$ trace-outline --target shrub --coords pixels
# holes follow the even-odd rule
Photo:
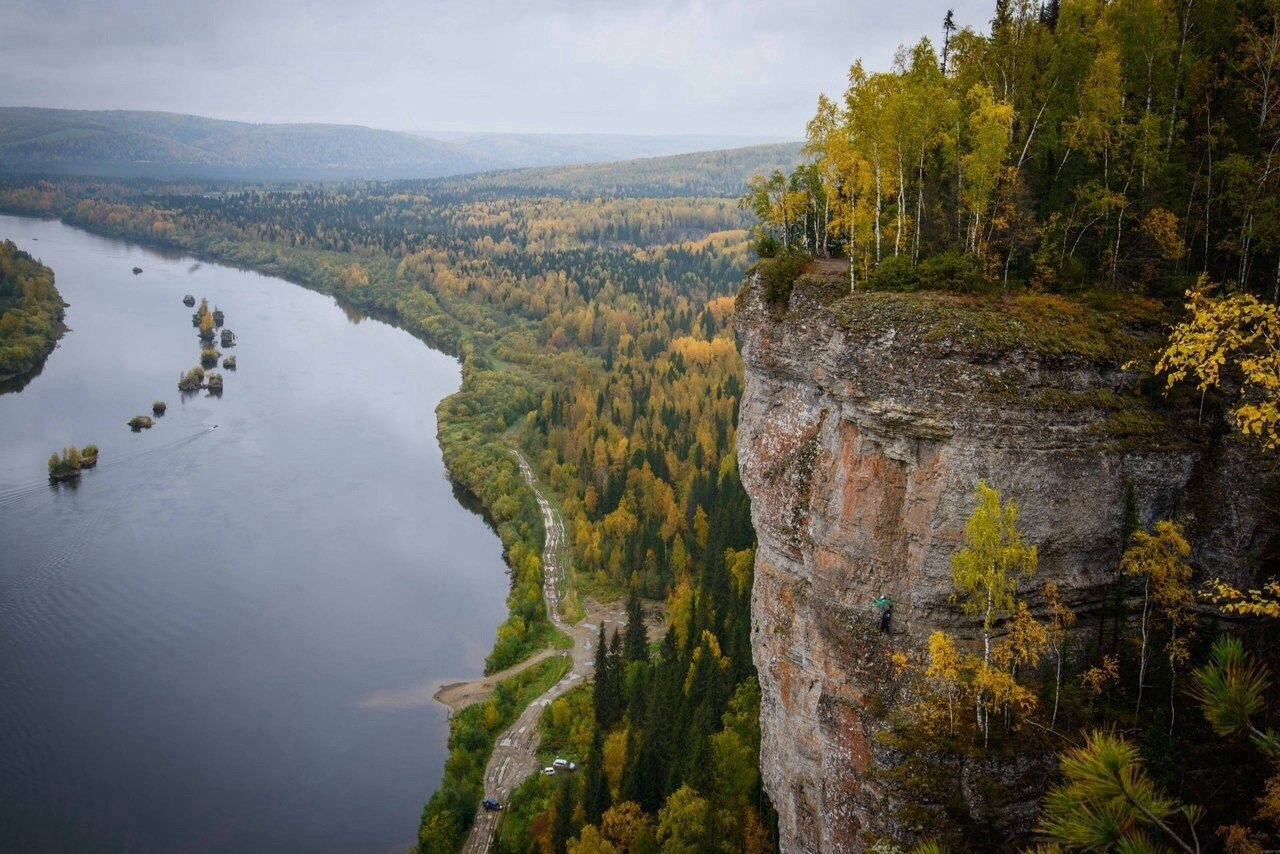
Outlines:
[[[80,452],[82,459],[85,458],[97,457],[99,453],[98,447],[94,444],[90,444],[83,447]]]
[[[775,257],[762,260],[756,268],[764,284],[764,296],[767,303],[776,308],[785,308],[788,304],[795,281],[802,275],[810,259],[807,254],[796,250],[789,250]]]
[[[953,291],[963,293],[973,293],[982,289],[984,284],[975,260],[972,256],[954,251],[949,251],[927,258],[916,267],[919,287],[923,289]]]
[[[179,391],[194,391],[200,388],[203,383],[205,373],[203,367],[197,365],[180,378],[178,385]]]
[[[764,233],[759,235],[755,241],[754,248],[759,258],[764,259],[768,259],[775,258],[782,250],[782,246],[779,240],[771,234]]]
[[[868,286],[871,290],[884,291],[914,291],[920,286],[920,277],[917,270],[906,256],[899,255],[886,258],[873,270],[868,279]]]

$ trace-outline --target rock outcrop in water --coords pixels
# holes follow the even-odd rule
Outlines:
[[[1188,519],[1195,564],[1204,575],[1240,580],[1251,573],[1271,537],[1253,448],[1217,423],[1203,429],[1131,392],[1139,376],[1118,366],[1148,348],[1159,327],[1076,329],[1053,311],[1016,313],[943,295],[847,294],[847,282],[802,277],[785,312],[765,303],[761,284],[750,282],[740,298],[737,326],[747,370],[738,437],[739,462],[758,538],[752,613],[754,658],[761,678],[762,777],[780,817],[783,852],[858,851],[876,836],[909,837],[895,820],[903,795],[883,772],[894,760],[876,736],[893,710],[875,684],[888,668],[874,631],[873,599],[883,592],[894,598],[895,643],[920,643],[940,627],[963,640],[979,638],[980,626],[951,603],[950,555],[960,546],[975,484],[984,477],[1019,505],[1021,530],[1040,549],[1039,579],[1055,580],[1086,626],[1102,605],[1120,555],[1126,493],[1135,497],[1143,524],[1177,514]],[[1034,818],[1038,757],[1017,757],[999,774],[1030,779],[1023,802],[1006,808],[1010,835],[1029,832]],[[970,809],[981,810],[979,793],[963,792]]]

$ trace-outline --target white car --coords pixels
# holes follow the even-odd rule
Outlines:
[[[562,758],[556,758],[553,762],[553,768],[559,770],[576,771],[576,763],[570,761]]]
[[[543,768],[541,772],[544,775],[548,775],[548,776],[556,774],[556,768],[548,766]]]

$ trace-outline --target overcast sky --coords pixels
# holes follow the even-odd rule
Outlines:
[[[861,55],[873,69],[887,66],[897,45],[927,35],[936,42],[948,0],[694,0],[554,0],[526,3],[461,0],[0,0],[0,105],[163,110],[242,120],[342,122],[386,128],[533,132],[720,133],[799,138],[820,92],[839,93],[850,62]],[[991,15],[991,1],[956,0],[957,22],[984,28]]]

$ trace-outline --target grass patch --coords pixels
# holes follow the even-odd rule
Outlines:
[[[1158,342],[1165,311],[1157,301],[1130,297],[1078,300],[1050,294],[1023,294],[1007,297],[976,297],[934,292],[902,293],[862,292],[844,296],[827,306],[842,328],[871,335],[893,328],[907,339],[957,349],[979,355],[995,355],[1018,350],[1044,357],[1079,357],[1102,363],[1120,364],[1143,356]]]

